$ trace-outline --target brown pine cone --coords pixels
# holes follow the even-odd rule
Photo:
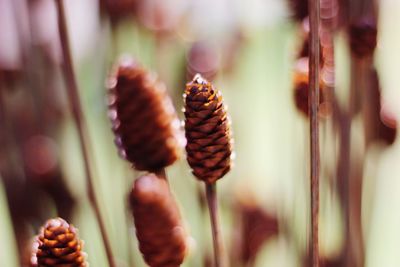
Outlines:
[[[178,159],[181,148],[184,144],[184,138],[180,128],[180,124],[171,100],[168,95],[164,84],[159,81],[155,75],[153,75],[141,67],[131,59],[125,59],[119,63],[115,71],[110,80],[111,85],[110,92],[110,118],[112,122],[113,130],[116,136],[115,142],[122,156],[132,163],[137,170],[157,171],[173,163]]]
[[[375,50],[377,43],[377,25],[375,19],[369,18],[364,18],[350,25],[349,34],[350,42],[350,46],[352,54],[359,58],[370,57],[372,56]]]
[[[45,225],[41,229],[33,246],[33,251],[36,251],[36,258],[32,256],[32,266],[45,267],[64,267],[69,266],[82,267],[89,266],[86,262],[86,254],[82,251],[83,243],[78,237],[76,228],[69,224],[64,220],[60,218],[55,218],[47,221]]]
[[[231,166],[232,144],[229,123],[226,110],[223,104],[221,93],[214,88],[212,84],[197,74],[191,82],[187,83],[184,97],[185,103],[185,126],[187,142],[186,149],[188,162],[197,178],[207,183],[213,183],[217,180],[222,177],[230,170]]]
[[[139,242],[139,248],[147,264],[152,267],[175,267],[180,266],[184,259],[187,249],[187,235],[182,223],[178,207],[170,191],[166,180],[159,178],[153,174],[148,174],[137,179],[130,195],[130,204],[133,214],[137,237]]]

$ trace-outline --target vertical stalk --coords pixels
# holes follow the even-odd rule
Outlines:
[[[100,210],[95,193],[93,177],[90,167],[89,152],[88,143],[89,145],[89,139],[78,92],[78,87],[73,68],[72,58],[70,52],[68,32],[66,22],[63,0],[56,0],[57,11],[58,15],[58,25],[63,58],[63,67],[64,77],[67,88],[67,93],[72,114],[74,120],[78,131],[80,146],[84,161],[84,166],[88,193],[90,202],[94,210],[96,218],[98,222],[104,245],[108,261],[110,267],[116,267],[113,256],[109,239],[106,230],[104,220],[102,219]]]
[[[215,267],[225,267],[225,260],[224,251],[221,233],[220,223],[219,221],[217,195],[216,182],[210,184],[206,182],[206,190],[207,202],[209,210],[211,223],[213,240],[214,254]]]
[[[319,140],[318,117],[319,93],[319,43],[320,11],[320,5],[319,0],[309,0],[309,12],[310,34],[309,82],[310,88],[309,92],[310,134],[310,146],[311,162],[310,160],[311,168],[310,176],[311,204],[311,226],[310,253],[312,260],[312,267],[319,267],[318,229],[319,207]]]

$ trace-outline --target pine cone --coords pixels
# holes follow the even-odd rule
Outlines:
[[[372,56],[375,50],[377,43],[377,28],[376,21],[371,18],[363,18],[356,22],[351,25],[349,30],[350,44],[351,51],[356,57],[361,58],[368,57]]]
[[[133,60],[129,59],[121,62],[117,67],[116,72],[110,80],[112,86],[110,89],[110,116],[116,137],[115,142],[119,149],[121,155],[133,164],[136,169],[141,170],[153,171],[155,172],[173,163],[178,159],[181,146],[184,144],[183,134],[180,130],[180,124],[171,100],[167,94],[165,86],[157,78],[138,65]]]
[[[208,183],[212,183],[225,175],[230,170],[231,166],[232,145],[230,131],[229,123],[226,110],[223,104],[221,94],[215,89],[211,83],[201,77],[198,73],[191,82],[187,83],[184,97],[185,99],[185,126],[187,142],[186,149],[188,162],[197,178]]]
[[[139,242],[139,248],[147,264],[152,267],[175,267],[180,266],[184,259],[187,248],[187,236],[182,224],[178,207],[170,191],[166,180],[159,178],[153,174],[148,174],[137,179],[130,195],[130,203],[133,214],[137,237]]]
[[[83,241],[80,240],[77,235],[77,229],[75,228],[64,220],[60,218],[57,218],[48,220],[40,232],[33,246],[33,250],[36,251],[36,259],[32,256],[32,266],[45,267],[64,267],[68,266],[83,267],[88,266],[85,259],[85,254],[82,250],[83,246]]]

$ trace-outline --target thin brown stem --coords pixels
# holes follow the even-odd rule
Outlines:
[[[310,171],[311,209],[311,250],[310,254],[312,259],[312,267],[319,267],[318,229],[319,207],[319,162],[320,158],[319,153],[319,140],[318,117],[319,93],[319,63],[320,55],[319,47],[320,9],[320,5],[319,0],[309,0],[309,12],[310,34],[309,84],[310,84],[309,97],[310,129],[310,150],[311,158],[310,165],[311,173]]]
[[[74,120],[78,131],[80,146],[84,161],[84,167],[89,198],[97,219],[102,237],[108,261],[110,267],[116,267],[104,221],[102,218],[101,213],[95,193],[93,177],[90,167],[89,150],[88,146],[89,140],[87,129],[79,97],[77,81],[73,69],[72,58],[70,52],[68,32],[66,22],[63,0],[56,0],[58,16],[58,24],[64,64],[63,69],[65,82],[67,86],[67,93],[72,114]]]
[[[207,202],[209,210],[211,223],[213,240],[214,252],[215,267],[224,267],[226,266],[225,262],[225,258],[223,244],[222,240],[221,231],[218,212],[218,206],[217,195],[216,182],[210,184],[206,182],[206,190]]]

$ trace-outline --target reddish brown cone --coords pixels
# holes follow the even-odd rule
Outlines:
[[[64,220],[60,218],[55,218],[47,221],[45,225],[41,229],[39,234],[33,246],[33,249],[36,254],[36,258],[32,256],[32,266],[45,267],[55,267],[68,266],[83,267],[88,266],[85,259],[85,254],[82,250],[83,246],[83,242],[78,237],[76,228],[69,224]]]
[[[212,183],[225,175],[230,170],[231,166],[232,145],[230,131],[229,123],[226,110],[223,104],[220,92],[215,89],[212,84],[197,74],[191,82],[187,83],[185,93],[185,126],[187,142],[186,149],[188,162],[197,178],[208,183]]]
[[[139,242],[139,248],[147,264],[152,267],[175,267],[180,266],[184,259],[187,249],[187,235],[183,226],[177,205],[170,191],[166,180],[159,178],[153,174],[148,174],[137,179],[130,195],[130,203],[133,214],[137,237]]]
[[[112,122],[113,130],[116,136],[115,142],[122,156],[132,163],[137,170],[157,171],[173,163],[178,159],[180,150],[184,142],[183,135],[180,130],[180,124],[171,100],[167,94],[165,86],[155,76],[136,64],[132,59],[122,61],[118,66],[115,73],[110,80],[110,117]]]

